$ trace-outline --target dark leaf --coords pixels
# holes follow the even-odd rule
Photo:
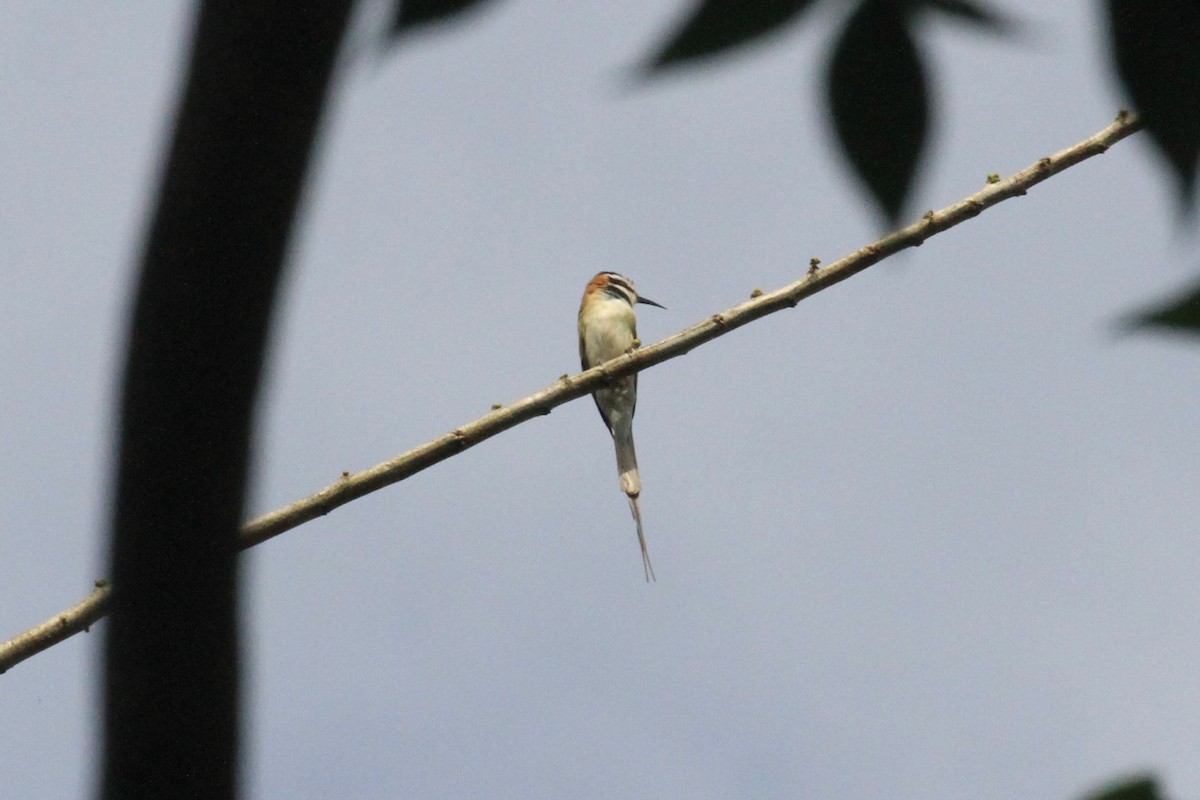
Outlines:
[[[909,19],[902,5],[891,0],[865,0],[849,20],[834,47],[829,68],[827,91],[837,138],[855,170],[882,207],[890,223],[895,224],[900,217],[925,143],[930,111],[925,72],[919,54],[908,27]]]
[[[699,0],[686,20],[647,63],[644,70],[651,72],[699,58],[705,58],[763,37],[782,28],[789,23],[811,4],[812,0]]]
[[[1087,796],[1086,800],[1163,800],[1154,777],[1144,775],[1133,778],[1129,778],[1114,782]]]
[[[449,20],[468,10],[476,10],[486,4],[490,0],[392,0],[398,2],[389,30],[390,37],[395,40],[403,33],[417,27]]]
[[[1200,156],[1200,4],[1193,0],[1107,0],[1113,54],[1118,75],[1135,107],[1158,148],[1166,158],[1179,183],[1180,201],[1186,209],[1191,209],[1195,199],[1197,167]]]
[[[1009,17],[996,11],[981,3],[973,0],[925,0],[925,4],[932,9],[945,15],[998,33],[1010,32],[1015,26],[1014,21]]]
[[[1174,332],[1200,336],[1200,283],[1195,286],[1173,297],[1165,303],[1136,313],[1130,317],[1127,326],[1138,329],[1164,329]]]

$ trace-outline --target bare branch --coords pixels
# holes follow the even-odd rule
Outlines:
[[[654,344],[574,376],[568,376],[508,406],[501,408],[390,460],[355,474],[344,473],[340,480],[310,496],[251,521],[243,527],[240,543],[243,550],[323,515],[351,501],[402,480],[532,418],[548,414],[554,408],[595,391],[618,377],[645,369],[681,355],[702,344],[767,315],[795,306],[798,302],[852,276],[902,250],[922,244],[927,238],[964,222],[1004,200],[1025,194],[1034,185],[1084,160],[1105,152],[1109,147],[1140,129],[1138,120],[1123,110],[1112,125],[1079,143],[1043,159],[1005,179],[990,179],[983,189],[939,211],[926,213],[921,219],[822,268],[815,262],[802,279],[769,293],[755,292],[752,298]],[[97,588],[85,601],[0,645],[0,672],[80,631],[106,614],[109,586],[98,581]]]
[[[111,585],[103,579],[98,579],[92,592],[83,600],[74,606],[61,612],[50,619],[4,642],[0,647],[0,673],[5,672],[9,667],[82,631],[87,631],[91,625],[108,614]]]

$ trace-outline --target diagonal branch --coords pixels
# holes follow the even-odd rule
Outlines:
[[[960,224],[1004,200],[1024,195],[1030,187],[1078,163],[1099,154],[1141,128],[1137,119],[1123,110],[1111,126],[1002,180],[991,180],[983,189],[939,211],[926,213],[921,219],[820,269],[815,262],[802,279],[771,292],[760,294],[654,344],[574,376],[568,376],[504,408],[492,412],[386,462],[354,474],[344,473],[340,480],[310,496],[247,523],[242,529],[240,547],[248,548],[323,515],[351,501],[402,480],[532,418],[548,414],[554,408],[601,388],[617,377],[645,369],[684,354],[698,346],[760,318],[785,309],[864,270],[899,251],[922,244],[929,237]],[[107,614],[108,586],[99,580],[95,591],[85,600],[38,626],[0,644],[0,673],[80,631]]]
[[[0,673],[29,657],[50,647],[82,631],[87,632],[91,626],[107,615],[110,607],[111,585],[105,580],[97,578],[93,591],[83,600],[42,623],[15,636],[0,645]]]

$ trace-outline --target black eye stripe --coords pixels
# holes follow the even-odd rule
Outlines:
[[[617,273],[611,272],[606,272],[605,274],[608,278],[610,284],[614,284],[622,287],[628,290],[632,293],[636,293],[632,283],[629,279]]]

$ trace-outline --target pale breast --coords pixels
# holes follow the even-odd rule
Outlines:
[[[630,348],[635,337],[635,315],[629,305],[621,301],[613,300],[602,303],[596,308],[592,309],[584,333],[584,347],[592,364],[598,364],[611,359],[623,353]]]

